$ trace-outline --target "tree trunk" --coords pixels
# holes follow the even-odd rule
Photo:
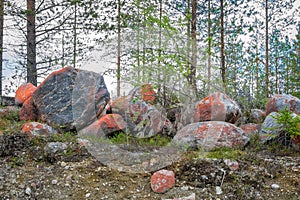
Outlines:
[[[77,2],[75,2],[74,7],[74,18],[73,33],[73,67],[76,68],[76,64],[77,50]]]
[[[196,98],[198,95],[196,80],[196,76],[197,58],[197,40],[196,36],[197,18],[197,0],[192,0],[192,21],[191,26],[192,44],[192,60],[189,77],[190,83],[192,88]]]
[[[35,19],[35,0],[27,0],[27,82],[31,83],[36,86],[37,86],[37,77],[36,58],[36,38]]]
[[[3,62],[3,35],[4,19],[4,0],[0,0],[0,96],[2,96],[2,71],[3,69],[2,70]]]
[[[266,58],[265,63],[265,97],[268,98],[269,94],[269,44],[268,27],[268,0],[265,0],[265,35],[265,54]]]
[[[207,83],[207,90],[208,94],[210,92],[211,76],[211,43],[212,39],[211,30],[211,0],[208,0],[208,58],[207,63],[208,69],[207,74],[208,72],[207,76],[208,74],[207,80],[208,78]]]
[[[226,79],[225,74],[226,76],[225,59],[225,52],[224,35],[224,0],[220,0],[221,8],[220,18],[221,30],[221,74],[223,86],[223,88],[226,92]]]
[[[122,1],[118,0],[118,16],[117,20],[118,26],[117,47],[117,95],[118,97],[121,96],[120,82],[121,72],[121,45],[120,47],[121,43],[121,2]]]

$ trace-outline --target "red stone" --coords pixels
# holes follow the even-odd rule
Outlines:
[[[235,171],[238,169],[239,165],[237,161],[235,161],[228,159],[224,159],[224,163],[228,166],[230,170]]]
[[[191,147],[197,147],[209,151],[215,148],[220,148],[224,147],[233,148],[237,148],[245,146],[250,140],[248,136],[244,132],[243,130],[230,123],[218,121],[210,121],[206,122],[202,122],[194,123],[190,124],[179,130],[173,139],[175,143],[180,144],[184,146]]]
[[[96,121],[87,127],[82,130],[81,133],[84,134],[94,135],[100,137],[107,136],[117,131],[121,131],[125,129],[127,126],[127,125],[124,121],[121,115],[117,114],[106,114]]]
[[[26,134],[29,136],[46,136],[57,133],[53,128],[45,124],[43,124],[36,122],[31,122],[23,124],[21,129],[21,133]]]
[[[15,97],[15,103],[18,105],[22,105],[27,99],[31,97],[33,93],[36,89],[37,87],[35,86],[31,83],[27,83],[23,84],[17,89]]]
[[[222,93],[218,92],[217,92],[206,97],[200,101],[197,105],[193,118],[194,118],[194,122],[211,121],[223,121],[231,123],[235,123],[238,119],[240,117],[241,113],[240,109],[236,102],[231,99],[226,95]]]
[[[35,106],[34,105],[33,100],[31,97],[24,102],[20,111],[20,120],[29,120],[34,121],[38,119],[38,112]]]
[[[148,103],[153,104],[154,104],[156,96],[156,92],[155,92],[153,87],[149,84],[145,84],[143,85],[135,88],[131,91],[130,91],[129,95],[131,95],[132,100],[137,99],[142,100]]]
[[[266,115],[268,115],[272,112],[277,112],[281,110],[284,110],[286,107],[291,111],[297,114],[300,114],[300,99],[291,95],[285,95],[287,94],[279,95],[281,94],[276,94],[269,99],[267,104],[266,107]]]
[[[246,135],[251,136],[249,135],[254,135],[259,133],[259,129],[260,125],[251,123],[247,124],[245,124],[240,126],[241,130],[242,128],[243,130],[246,134]]]
[[[150,183],[151,181],[151,187],[154,192],[159,193],[164,193],[171,189],[175,184],[175,175],[173,171],[165,170],[162,170],[155,172],[151,177]]]

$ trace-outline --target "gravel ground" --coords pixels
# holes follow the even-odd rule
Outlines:
[[[184,153],[183,158],[164,168],[175,171],[176,185],[170,190],[163,194],[154,193],[151,189],[150,184],[151,173],[139,173],[121,172],[103,165],[96,159],[82,146],[73,141],[64,142],[68,147],[62,151],[47,152],[44,147],[53,141],[46,139],[30,139],[26,135],[16,134],[1,134],[0,139],[0,199],[42,199],[80,199],[109,199],[113,200],[122,199],[139,199],[143,200],[160,199],[172,199],[189,196],[195,194],[196,199],[282,199],[286,200],[299,199],[300,191],[300,159],[299,154],[280,154],[263,149],[256,150],[250,149],[243,151],[243,155],[236,159],[239,165],[237,170],[233,171],[225,164],[223,159],[209,159],[204,156],[200,156],[194,151]]]

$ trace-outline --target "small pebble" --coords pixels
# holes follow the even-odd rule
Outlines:
[[[53,179],[51,183],[54,185],[56,185],[58,182],[56,179],[54,181]]]
[[[281,187],[277,184],[272,184],[271,187],[273,189],[279,189]]]
[[[31,190],[28,186],[25,191],[25,194],[30,195],[31,195]]]
[[[89,193],[88,193],[84,196],[87,198],[89,198],[91,194]]]
[[[216,194],[219,195],[223,193],[221,187],[217,186],[216,187]]]

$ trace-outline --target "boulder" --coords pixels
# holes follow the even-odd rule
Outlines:
[[[106,105],[110,98],[110,96],[108,92],[102,75],[88,71],[76,69],[72,67],[67,67],[50,74],[38,87],[32,95],[33,103],[37,110],[38,114],[40,120],[50,125],[58,126],[66,130],[75,129],[73,128],[81,129],[95,121],[97,117],[101,115],[104,110]]]
[[[279,141],[283,138],[281,138],[283,132],[282,127],[285,125],[277,123],[275,118],[280,114],[276,112],[271,112],[266,118],[261,126],[261,129],[259,133],[260,138],[263,143],[269,141],[279,139],[278,141]],[[296,117],[297,115],[298,114],[292,113],[292,116]],[[285,138],[288,139],[290,138]]]
[[[264,120],[266,116],[266,112],[262,110],[258,109],[251,109],[249,118],[252,123],[262,123]]]
[[[163,110],[158,110],[153,106],[147,103],[142,100],[131,100],[130,96],[126,96],[124,97],[120,97],[111,103],[111,107],[112,113],[120,114],[123,118],[127,124],[129,130],[131,134],[141,138],[154,136],[154,135],[166,132],[170,132],[172,130],[172,126],[171,122],[167,119],[166,114]]]
[[[51,127],[45,124],[40,123],[36,122],[30,122],[28,123],[23,124],[21,129],[21,133],[26,134],[29,136],[46,136],[50,135],[55,134],[58,132]]]
[[[31,97],[33,93],[36,89],[37,87],[35,86],[31,83],[25,83],[18,87],[17,91],[16,89],[15,100],[15,104],[18,105],[22,105],[27,99]]]
[[[291,95],[283,94],[276,94],[269,99],[266,106],[266,115],[268,115],[272,112],[277,112],[281,110],[284,110],[286,107],[291,111],[297,114],[300,114],[300,99]]]
[[[203,122],[193,123],[186,126],[177,132],[177,133],[174,137],[173,141],[177,144],[185,147],[196,148],[200,148],[206,151],[209,151],[216,148],[228,147],[231,148],[237,148],[244,147],[250,140],[243,130],[230,123],[218,121],[209,121],[207,122]]]
[[[87,127],[81,130],[81,134],[84,135],[91,135],[95,136],[100,137],[108,136],[118,131],[122,131],[126,129],[127,125],[123,119],[121,115],[117,114],[106,114],[96,121]]]
[[[218,92],[210,95],[198,102],[187,106],[182,113],[181,117],[182,125],[184,126],[190,123],[208,121],[222,121],[231,123],[235,123],[241,115],[241,110],[237,103],[226,95],[222,93]]]
[[[255,135],[259,133],[260,125],[252,123],[248,123],[250,124],[245,124],[240,126],[240,128],[247,134],[245,135],[251,136]]]
[[[151,181],[151,187],[154,192],[159,193],[164,193],[171,189],[175,184],[175,175],[173,171],[167,170],[160,170],[156,172],[151,176],[150,183]]]
[[[34,104],[32,97],[31,97],[25,101],[22,106],[20,112],[20,120],[35,121],[38,119],[38,111]]]
[[[132,90],[129,93],[130,96],[132,100],[136,99],[137,100],[142,100],[148,103],[153,105],[155,101],[156,93],[153,88],[150,84],[145,84],[139,87],[136,87]]]

